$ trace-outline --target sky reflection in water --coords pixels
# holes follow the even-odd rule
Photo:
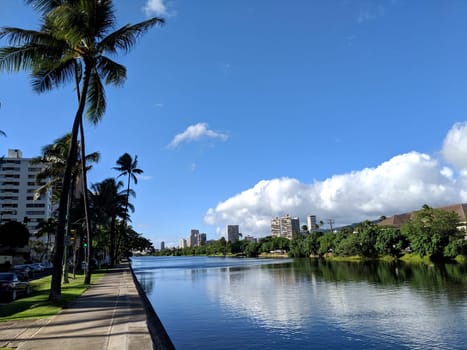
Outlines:
[[[227,349],[265,347],[269,349],[298,348],[308,349],[312,343],[315,348],[439,348],[462,349],[467,341],[467,295],[465,274],[456,270],[451,275],[439,271],[440,277],[431,269],[424,268],[396,267],[392,265],[364,266],[344,263],[324,264],[309,261],[240,259],[224,258],[187,257],[172,258],[135,258],[133,264],[137,275],[173,341],[178,349],[198,348],[201,342],[204,349]]]

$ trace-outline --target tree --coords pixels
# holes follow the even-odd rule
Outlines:
[[[337,234],[330,232],[332,233],[327,233],[318,238],[319,245],[319,249],[318,252],[320,255],[324,255],[328,253],[332,253],[335,249],[337,244],[338,244],[338,239]]]
[[[61,188],[60,184],[66,169],[66,163],[69,151],[71,137],[69,133],[55,140],[54,143],[47,145],[42,148],[42,156],[33,159],[32,163],[41,163],[46,165],[36,176],[37,183],[48,179],[46,183],[37,190],[36,194],[40,195],[48,189],[52,189],[52,197],[55,201],[59,201],[61,193]],[[88,242],[91,242],[91,231],[89,228],[89,220],[87,210],[87,196],[86,173],[92,166],[85,166],[86,162],[98,162],[101,156],[97,151],[87,155],[77,152],[76,158],[76,162],[72,170],[71,182],[67,205],[66,221],[66,233],[69,234],[71,229],[70,213],[76,191],[75,187],[77,183],[82,183],[82,194],[84,198],[84,212],[88,238]],[[85,283],[89,284],[91,270],[87,268],[86,273]],[[64,281],[68,284],[67,273],[67,267],[65,264],[64,271]],[[81,141],[79,144],[81,151],[84,151],[83,145],[84,139],[81,135]],[[88,254],[89,260],[92,254]],[[90,260],[87,265],[90,266]]]
[[[112,265],[118,253],[118,248],[116,244],[117,228],[118,218],[125,219],[127,214],[126,211],[127,206],[133,211],[133,207],[131,203],[127,203],[127,195],[126,191],[122,191],[123,182],[119,181],[118,182],[113,178],[109,178],[99,183],[91,185],[90,199],[91,209],[93,216],[93,221],[109,229],[108,230],[110,243],[110,255],[111,263]]]
[[[45,254],[47,254],[47,260],[49,260],[49,258],[48,253],[49,255],[50,240],[51,236],[55,234],[56,230],[56,221],[52,218],[50,218],[46,220],[45,219],[41,219],[37,225],[37,233],[34,235],[39,238],[45,235],[47,237],[46,240],[45,249],[43,254],[41,257],[41,261],[42,261]]]
[[[22,223],[14,221],[10,221],[0,226],[0,245],[11,247],[22,247],[28,245],[30,233],[26,226]]]
[[[3,28],[0,32],[0,38],[6,38],[11,46],[0,49],[0,70],[14,71],[31,69],[33,89],[38,92],[44,92],[59,86],[75,77],[77,61],[82,64],[83,72],[80,88],[80,99],[73,121],[70,148],[62,184],[62,194],[60,199],[53,273],[49,298],[53,301],[61,301],[61,271],[60,267],[63,256],[67,200],[70,189],[72,168],[75,163],[77,146],[77,135],[86,108],[86,115],[91,122],[97,123],[104,114],[106,105],[103,82],[117,86],[122,84],[126,78],[126,68],[107,57],[106,54],[115,54],[120,51],[127,52],[135,45],[136,39],[157,24],[162,24],[165,20],[155,17],[134,25],[126,25],[112,32],[115,25],[114,7],[111,0],[83,0],[79,1],[69,0],[28,0],[26,1],[42,13],[42,25],[39,31],[25,30],[17,28]]]
[[[117,161],[118,166],[113,168],[121,173],[117,177],[123,176],[127,176],[127,190],[125,212],[128,213],[128,208],[129,198],[131,187],[131,180],[133,180],[134,184],[137,185],[137,178],[136,174],[142,174],[144,170],[137,168],[137,155],[135,155],[134,161],[128,153],[124,153]],[[121,231],[119,237],[117,241],[117,246],[121,245],[120,244],[121,237],[125,232],[125,228],[127,224],[125,217],[122,222]],[[113,266],[114,261],[110,264]]]
[[[45,164],[45,167],[36,175],[36,182],[40,183],[47,179],[47,182],[36,191],[37,195],[41,195],[46,191],[52,189],[52,199],[58,202],[61,195],[61,181],[65,172],[67,156],[68,156],[71,137],[69,133],[59,138],[58,138],[51,144],[44,146],[41,151],[42,155],[39,157],[33,158],[31,162],[34,164]],[[72,183],[77,183],[79,178],[83,175],[82,170],[80,167],[81,155],[77,154],[76,158],[77,160],[72,170]],[[98,162],[100,158],[99,152],[94,152],[85,156],[88,163],[94,162]],[[75,188],[71,188],[69,192],[74,192]],[[89,165],[86,170],[92,169]]]
[[[423,256],[427,256],[433,259],[442,258],[445,247],[450,243],[450,238],[459,234],[457,227],[459,220],[457,213],[447,211],[440,209],[434,209],[424,204],[422,209],[414,214],[414,217],[410,219],[401,227],[401,231],[408,237],[411,250]]]
[[[399,229],[391,227],[384,227],[380,229],[376,240],[375,247],[378,253],[382,255],[388,255],[394,257],[399,257],[404,249],[408,244],[408,243],[404,235],[403,236]]]

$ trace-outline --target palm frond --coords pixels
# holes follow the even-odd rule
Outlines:
[[[98,62],[97,67],[101,76],[105,79],[106,84],[111,84],[117,86],[121,85],[125,82],[126,78],[126,69],[123,65],[119,64],[112,60],[104,56],[100,56]]]
[[[87,119],[93,123],[97,124],[105,113],[106,106],[105,91],[101,80],[99,75],[97,71],[92,71],[89,81],[89,86],[86,98],[87,103],[88,107],[86,113]]]
[[[126,25],[117,30],[110,34],[106,37],[97,45],[101,52],[116,53],[119,49],[127,53],[135,44],[138,38],[152,27],[158,24],[161,25],[165,23],[165,19],[155,17],[148,20],[138,23],[134,25]]]
[[[56,40],[46,32],[42,31],[28,30],[15,27],[4,27],[0,29],[0,39],[6,39],[10,46],[21,46],[27,44],[37,44],[48,45],[51,41]]]
[[[135,208],[133,204],[132,203],[128,203],[128,207],[132,213],[133,212],[135,211]],[[127,221],[128,221],[132,222],[131,221],[128,217]]]
[[[87,24],[88,20],[88,14],[77,5],[64,4],[64,5],[55,8],[46,15],[46,25],[56,38],[68,42],[71,47],[77,47],[81,44],[82,40],[89,35]],[[79,3],[87,3],[85,1]]]
[[[73,79],[75,75],[75,66],[74,59],[72,58],[55,63],[50,61],[47,65],[39,65],[39,67],[35,67],[32,73],[32,84],[33,90],[40,93],[51,90]]]
[[[92,152],[94,153],[87,154],[85,158],[86,159],[86,163],[89,162],[91,162],[98,163],[100,159],[100,155],[101,156],[99,152]]]
[[[26,4],[30,5],[36,10],[44,14],[48,13],[49,12],[63,3],[63,0],[25,0]]]
[[[0,71],[8,71],[10,72],[24,70],[29,70],[33,67],[34,59],[37,55],[37,47],[34,45],[27,45],[22,47],[6,47],[0,48]]]
[[[137,184],[138,182],[138,180],[135,174],[134,175],[134,170],[131,174],[131,178],[133,179],[134,184]]]
[[[91,2],[91,4],[94,8],[90,9],[89,13],[93,13],[95,15],[89,18],[88,28],[95,36],[99,38],[103,38],[108,31],[114,28],[115,23],[116,19],[115,15],[115,11],[111,0],[103,0],[96,2]]]

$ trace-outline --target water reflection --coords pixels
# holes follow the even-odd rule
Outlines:
[[[307,259],[273,263],[253,260],[194,258],[191,269],[188,258],[170,265],[170,260],[165,260],[154,269],[139,269],[137,275],[144,288],[155,303],[155,307],[175,342],[189,349],[190,337],[194,334],[201,339],[206,339],[205,349],[228,349],[265,347],[269,349],[309,349],[311,343],[317,348],[421,348],[439,348],[462,349],[467,341],[467,282],[465,266],[457,265],[432,266],[382,263],[352,263],[317,261]],[[225,332],[225,328],[234,330],[238,337],[230,341],[229,347],[220,341],[214,334]],[[248,339],[249,347],[245,347],[243,339]]]
[[[146,294],[150,294],[153,291],[155,278],[155,273],[153,272],[141,271],[137,273],[137,277],[140,284],[142,288],[145,292]]]
[[[286,272],[282,269],[244,268],[225,268],[222,278],[206,280],[206,288],[212,301],[218,301],[232,313],[239,313],[270,328],[286,328],[290,329],[302,327],[305,320],[312,311],[312,305],[306,301],[307,296],[303,294],[296,294],[293,288],[286,288],[294,283],[294,276],[293,271]]]
[[[447,325],[459,322],[465,324],[465,319],[461,316],[466,314],[467,310],[465,299],[465,277],[461,274],[462,267],[444,267],[410,266],[398,264],[356,263],[330,263],[306,260],[284,265],[263,266],[248,269],[242,268],[225,268],[220,279],[208,279],[205,283],[211,299],[218,302],[230,313],[238,313],[268,328],[281,330],[287,332],[306,328],[322,322],[336,326],[356,336],[372,337],[376,343],[381,338],[412,348],[420,345],[429,346],[449,347],[450,338],[445,336]],[[448,312],[450,303],[463,303],[463,312],[457,317]]]

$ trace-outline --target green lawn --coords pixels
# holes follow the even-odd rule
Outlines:
[[[69,278],[70,284],[62,284],[62,295],[63,301],[62,305],[54,305],[48,301],[51,280],[51,276],[44,277],[30,282],[32,290],[31,297],[20,298],[6,305],[0,306],[0,322],[5,321],[27,319],[33,319],[50,317],[55,315],[61,310],[63,306],[72,301],[82,294],[89,286],[84,284],[84,275],[77,275],[75,279]],[[92,275],[92,282],[102,277],[105,272],[97,272]]]

